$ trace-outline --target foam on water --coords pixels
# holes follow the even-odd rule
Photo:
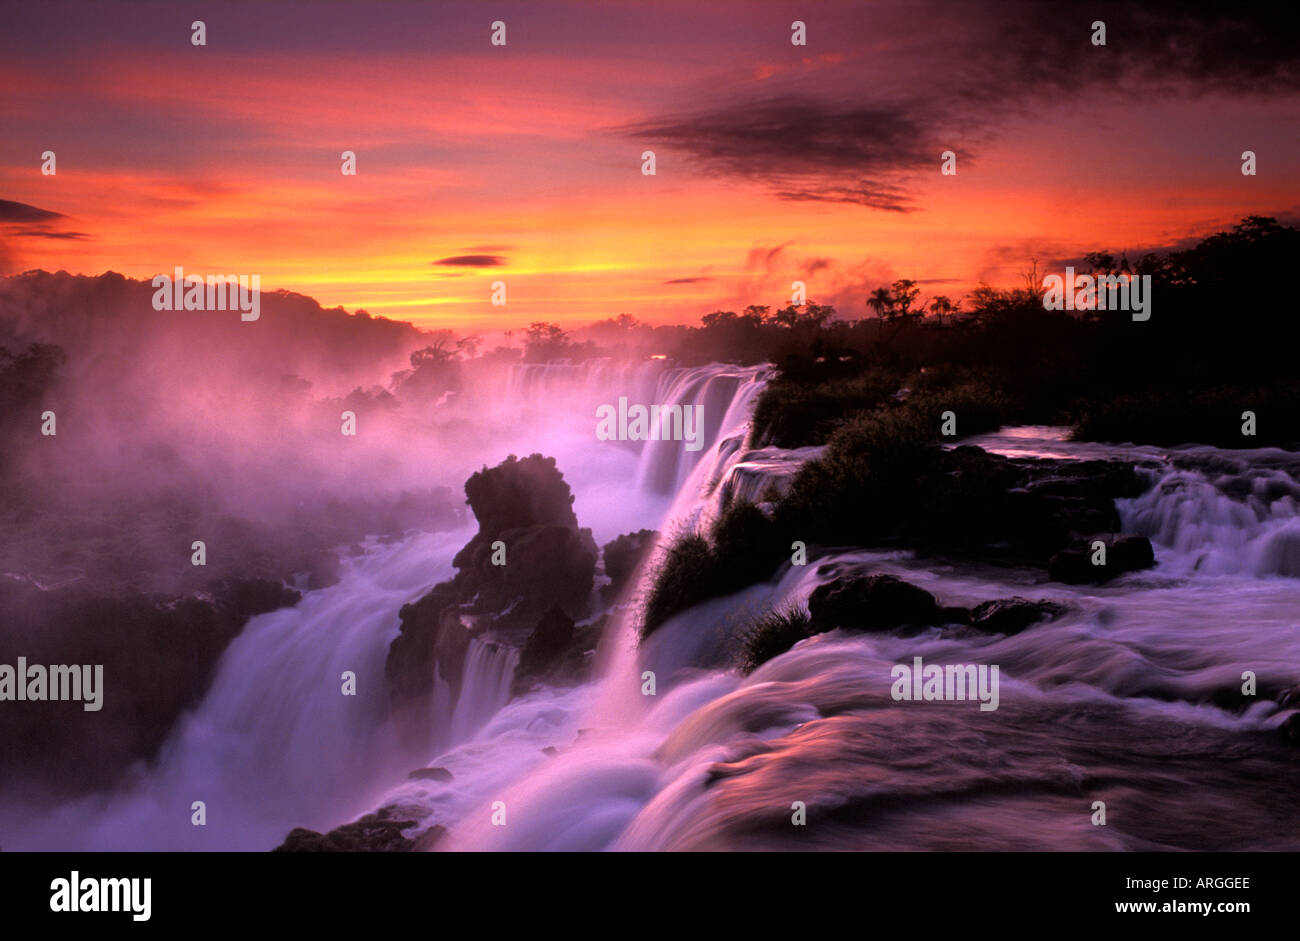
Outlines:
[[[298,607],[254,618],[231,646],[203,703],[176,728],[161,758],[122,794],[77,803],[31,826],[6,826],[6,846],[53,848],[268,848],[296,824],[325,829],[387,804],[427,827],[447,826],[441,849],[992,848],[1300,848],[1292,813],[1300,786],[1269,732],[1284,716],[1266,697],[1247,709],[1220,708],[1248,670],[1271,690],[1300,682],[1300,458],[1287,452],[1141,448],[1069,442],[1059,428],[1008,429],[964,441],[1016,457],[1129,460],[1142,464],[1152,487],[1119,507],[1126,529],[1154,540],[1158,566],[1098,588],[1045,583],[1031,572],[918,560],[906,552],[845,551],[678,614],[638,645],[634,606],[619,609],[606,631],[597,676],[584,685],[508,698],[517,650],[480,639],[471,644],[459,699],[434,693],[443,720],[439,744],[428,754],[398,754],[385,725],[381,672],[400,606],[451,574],[450,559],[473,530],[414,536],[398,546],[374,547],[347,566],[339,584],[307,595]],[[672,533],[707,526],[728,499],[761,500],[819,451],[747,450],[748,417],[767,370],[719,366],[677,370],[655,362],[632,367],[597,364],[520,367],[511,376],[502,413],[528,419],[492,429],[492,441],[553,455],[575,490],[575,511],[600,541],[641,526]],[[830,633],[805,641],[745,677],[730,667],[740,636],[757,614],[806,600],[819,583],[847,571],[896,573],[954,606],[1019,595],[1064,603],[1066,615],[1011,637],[930,628],[913,636]],[[1002,683],[1000,709],[983,713],[972,703],[899,703],[890,698],[891,668],[916,656],[928,662],[998,664]],[[690,453],[678,442],[595,442],[595,408],[622,396],[648,403],[704,406],[706,447]],[[1108,827],[1091,827],[1087,810],[1094,798],[1117,802],[1127,810]],[[801,830],[789,824],[794,800],[835,825]],[[188,806],[200,798],[220,827],[190,828]],[[407,780],[406,771],[427,765],[446,768],[451,780]],[[338,696],[341,671],[357,672],[359,697]],[[1231,805],[1231,820],[1210,832],[1200,822]],[[657,696],[642,695],[647,671],[654,673]],[[506,805],[506,826],[492,823],[497,801]],[[644,592],[651,560],[627,597]]]

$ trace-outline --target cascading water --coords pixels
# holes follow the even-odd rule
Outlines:
[[[663,624],[632,656],[614,657],[599,687],[571,692],[570,711],[529,739],[529,716],[555,712],[554,702],[518,700],[499,714],[500,730],[513,729],[514,774],[495,772],[476,789],[462,781],[456,798],[426,803],[451,830],[445,849],[719,849],[723,848],[1024,849],[1296,848],[1294,805],[1300,794],[1288,754],[1270,732],[1284,716],[1266,697],[1242,709],[1220,708],[1250,671],[1275,689],[1300,681],[1300,582],[1266,575],[1277,566],[1240,566],[1230,576],[1186,569],[1185,529],[1154,530],[1160,566],[1104,587],[1073,588],[991,568],[920,562],[905,552],[847,552],[806,567],[788,566],[777,581],[696,606]],[[1066,604],[1066,616],[1010,637],[930,630],[913,637],[828,633],[803,642],[748,676],[705,666],[723,659],[752,614],[806,599],[835,569],[894,573],[936,594],[943,603],[964,605],[1019,594]],[[917,656],[934,663],[997,663],[1002,669],[1002,707],[987,713],[960,703],[922,709],[891,700],[892,666]],[[1272,558],[1249,547],[1292,519],[1296,473],[1272,467],[1266,484],[1247,488],[1261,503],[1218,509],[1244,529],[1242,558]],[[1055,429],[1012,430],[970,443],[1021,456],[1167,461],[1160,450],[1070,443]],[[1122,507],[1127,523],[1178,517],[1180,490],[1160,487]],[[695,476],[686,484],[676,514],[705,519],[718,493]],[[794,800],[837,825],[805,832],[789,824]],[[715,450],[714,480],[734,478],[739,455],[725,438]],[[1095,799],[1123,811],[1107,828],[1090,824]],[[1220,459],[1223,454],[1205,448],[1179,451],[1180,460]],[[658,695],[638,695],[645,670],[657,674]],[[492,825],[491,802],[508,808],[507,826]],[[459,754],[467,778],[488,761]],[[415,813],[430,795],[406,793]],[[1218,480],[1230,493],[1243,485]],[[558,745],[554,758],[539,749]]]
[[[1151,536],[1159,565],[1102,587],[1072,588],[1003,569],[918,560],[906,552],[845,551],[683,612],[638,645],[633,616],[625,609],[607,628],[597,680],[507,699],[517,652],[482,638],[471,645],[457,702],[443,688],[444,744],[428,755],[397,755],[385,731],[379,694],[384,653],[396,629],[396,609],[451,573],[449,561],[471,530],[414,537],[398,546],[376,547],[349,565],[338,585],[307,595],[298,607],[253,619],[227,653],[205,702],[179,725],[155,767],[121,795],[76,804],[26,829],[8,828],[6,845],[79,848],[267,848],[295,824],[324,829],[386,804],[425,827],[447,826],[438,849],[1001,848],[1050,849],[1297,848],[1293,809],[1300,794],[1290,761],[1267,733],[1284,717],[1266,697],[1242,709],[1217,705],[1248,670],[1275,689],[1300,682],[1300,584],[1296,556],[1300,459],[1286,452],[1169,451],[1068,442],[1059,429],[1011,429],[965,442],[1009,455],[1141,461],[1152,489],[1119,506],[1126,530]],[[539,424],[502,429],[493,443],[516,436],[520,451],[554,453],[575,491],[575,511],[602,539],[643,525],[671,532],[706,525],[728,498],[761,499],[817,451],[745,450],[748,415],[765,370],[722,367],[676,370],[654,363],[631,370],[607,365],[526,367],[513,375],[507,394]],[[931,630],[911,637],[830,632],[803,642],[746,677],[724,666],[739,634],[756,614],[805,599],[838,571],[894,572],[953,605],[1021,595],[1063,603],[1066,615],[1011,637]],[[703,404],[710,436],[697,454],[672,441],[593,447],[594,408],[622,394],[667,404]],[[918,706],[890,699],[891,667],[916,656],[938,663],[997,663],[1002,671],[1001,707],[987,714],[961,702]],[[794,800],[837,825],[809,831],[789,826]],[[222,827],[188,825],[192,800],[205,800]],[[350,703],[337,694],[340,672],[356,670],[360,694]],[[1095,799],[1119,810],[1107,828],[1088,823]],[[423,764],[446,768],[451,780],[405,778]],[[642,695],[646,671],[655,673],[656,696]],[[506,807],[506,826],[493,825],[496,802]]]
[[[617,613],[604,641],[604,666],[599,680],[567,691],[541,690],[508,704],[471,740],[430,760],[454,773],[452,782],[407,781],[385,795],[379,802],[397,806],[402,814],[421,820],[422,829],[437,823],[453,827],[451,846],[479,847],[479,830],[468,823],[476,816],[483,821],[494,794],[530,792],[557,771],[565,778],[558,805],[549,807],[544,816],[510,825],[512,839],[506,846],[584,849],[603,847],[615,837],[628,818],[654,792],[655,768],[644,756],[656,740],[637,727],[646,704],[639,691],[634,615],[627,609]],[[659,517],[642,523],[674,531],[705,526],[717,512],[733,468],[755,455],[743,450],[750,412],[768,372],[765,368],[705,367],[667,372],[661,377],[654,402],[704,406],[707,445],[687,458],[680,442],[647,442],[635,480],[653,493],[667,480],[675,498]],[[773,483],[788,476],[788,461],[782,464],[773,448],[760,455],[774,464]],[[496,847],[491,826],[481,848]],[[586,766],[581,755],[596,755],[597,766]]]
[[[284,837],[286,825],[325,826],[364,801],[369,788],[405,765],[396,753],[385,722],[384,663],[387,645],[397,633],[396,610],[426,589],[430,578],[451,575],[450,558],[470,534],[470,529],[421,535],[400,544],[373,547],[345,565],[338,584],[306,594],[297,606],[254,617],[222,656],[209,692],[196,710],[181,719],[152,769],[117,794],[78,801],[30,828],[8,822],[9,843],[51,849],[213,849],[268,848]],[[193,801],[203,801],[208,826],[191,824]],[[355,673],[356,696],[343,696],[344,672]]]
[[[1170,548],[1170,563],[1185,573],[1300,576],[1300,491],[1294,477],[1284,471],[1271,469],[1246,476],[1233,475],[1215,480],[1198,470],[1174,470],[1162,476],[1151,490],[1135,500],[1125,502],[1121,507],[1128,527]]]
[[[306,594],[297,606],[252,618],[221,659],[210,689],[196,710],[181,719],[154,764],[114,794],[80,800],[34,820],[21,808],[3,808],[6,847],[53,849],[263,849],[276,845],[294,825],[326,830],[376,806],[376,787],[403,777],[431,756],[401,753],[387,724],[383,672],[388,647],[398,630],[397,610],[452,574],[451,559],[474,531],[468,528],[416,536],[395,545],[373,546],[345,564],[338,584]],[[631,366],[552,364],[516,367],[508,374],[504,403],[490,382],[478,407],[462,398],[456,406],[475,420],[482,439],[478,454],[461,444],[459,480],[510,452],[554,454],[575,493],[575,511],[602,542],[629,530],[657,525],[687,476],[717,480],[722,469],[713,440],[687,460],[667,460],[668,451],[622,442],[596,442],[595,408],[622,395],[647,403],[703,405],[706,429],[742,431],[749,404],[761,386],[761,370],[730,367],[673,368],[659,360]],[[524,730],[501,727],[520,718],[506,705],[519,650],[477,637],[466,654],[464,681],[457,696],[435,678],[436,737],[442,749],[508,749],[519,733],[534,737],[549,721],[573,723],[590,689],[533,694]],[[664,493],[642,493],[626,482],[650,476],[663,483]],[[193,827],[191,806],[203,801],[210,825]],[[343,673],[355,673],[357,696],[342,696]],[[449,756],[437,762],[454,770],[460,763]]]
[[[464,741],[485,724],[508,700],[512,678],[519,659],[518,649],[480,637],[471,640],[466,659],[460,694],[451,718],[450,740],[454,742]]]

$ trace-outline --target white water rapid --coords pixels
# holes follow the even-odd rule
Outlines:
[[[382,674],[399,607],[451,575],[451,559],[474,527],[373,546],[347,562],[339,584],[306,594],[299,606],[254,618],[230,647],[202,704],[178,724],[160,758],[118,793],[77,802],[48,817],[6,825],[6,849],[268,849],[296,825],[325,830],[382,806],[396,805],[399,816],[448,828],[437,850],[776,849],[1198,849],[1300,849],[1294,761],[1270,734],[1284,716],[1266,696],[1240,709],[1216,704],[1249,670],[1275,688],[1300,683],[1300,456],[1280,451],[1167,450],[1070,443],[1058,428],[1008,429],[967,441],[1007,455],[1082,459],[1109,457],[1143,463],[1152,488],[1119,506],[1125,530],[1150,536],[1158,566],[1101,587],[1070,587],[1002,567],[925,563],[904,552],[843,551],[779,573],[773,581],[684,611],[638,646],[630,604],[607,627],[598,675],[584,685],[508,697],[517,650],[479,640],[470,646],[458,701],[441,689],[442,741],[429,755],[398,754],[386,726]],[[728,494],[758,501],[817,451],[745,450],[748,417],[766,370],[719,366],[679,370],[651,362],[633,370],[609,365],[522,367],[512,375],[489,449],[457,459],[459,478],[508,452],[553,454],[575,493],[575,512],[600,542],[642,526],[671,534],[708,523]],[[738,634],[755,614],[805,599],[836,572],[894,572],[955,606],[1018,595],[1061,602],[1066,615],[1010,637],[930,630],[911,637],[834,632],[813,637],[745,677],[726,665]],[[985,714],[969,703],[915,704],[892,701],[890,668],[916,656],[935,663],[993,662],[1001,667],[1001,708]],[[622,395],[638,402],[704,405],[705,447],[690,453],[677,442],[596,442],[594,409]],[[797,800],[832,827],[792,828],[789,809]],[[1089,810],[1097,799],[1111,807],[1110,826],[1092,827]],[[451,780],[407,779],[408,770],[443,767]],[[338,695],[343,670],[357,673],[358,697]],[[190,806],[205,801],[208,826],[192,827]],[[655,674],[657,695],[642,695],[647,670]]]

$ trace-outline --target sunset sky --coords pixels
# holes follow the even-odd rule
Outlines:
[[[1300,56],[1293,35],[1248,3],[1230,17],[1189,14],[1194,4],[721,2],[689,3],[0,3],[0,274],[33,268],[148,278],[159,272],[261,274],[263,290],[285,289],[425,326],[510,328],[541,319],[574,326],[626,312],[650,322],[693,322],[712,308],[787,303],[792,279],[806,280],[810,297],[857,318],[869,290],[900,276],[920,280],[924,294],[962,295],[979,281],[1014,284],[1033,258],[1048,269],[1096,248],[1134,253],[1180,245],[1253,214],[1300,218]],[[957,176],[940,175],[941,151],[958,153]],[[490,305],[491,282],[507,282],[508,306]],[[1242,150],[1258,153],[1258,176],[1241,175]],[[507,46],[489,44],[493,20],[506,22]],[[342,176],[340,153],[356,151],[357,176]],[[790,44],[792,21],[807,23],[807,46]],[[207,46],[191,45],[191,21],[205,21]],[[1106,21],[1107,46],[1091,45],[1093,20]],[[641,174],[641,153],[656,151],[657,176]],[[41,154],[56,152],[57,176],[41,175]]]

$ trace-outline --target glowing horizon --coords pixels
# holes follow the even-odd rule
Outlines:
[[[939,22],[923,7],[894,4],[810,9],[807,47],[790,44],[790,15],[777,5],[632,9],[382,5],[220,7],[140,4],[137,20],[87,5],[23,11],[29,35],[63,14],[91,20],[78,45],[45,59],[4,38],[0,198],[46,213],[34,221],[1,218],[0,274],[38,268],[94,275],[110,270],[144,280],[180,265],[194,274],[260,274],[263,290],[289,289],[335,305],[431,327],[514,329],[540,319],[571,327],[626,313],[651,323],[694,322],[709,309],[788,303],[791,280],[805,280],[809,298],[861,318],[869,290],[903,276],[919,281],[924,295],[962,296],[981,281],[1012,285],[1035,257],[1042,270],[1098,248],[1137,255],[1220,230],[1251,214],[1293,218],[1300,202],[1281,168],[1296,165],[1300,149],[1286,87],[1250,87],[1214,71],[1171,74],[1161,88],[1125,60],[1121,30],[1104,49],[1090,46],[1086,22],[1078,25],[1076,56],[1113,57],[1112,65],[1055,75],[1056,96],[1038,91],[1040,63],[994,77],[1007,87],[981,92],[961,69],[980,49],[1000,27],[950,7]],[[1259,152],[1259,176],[1242,176],[1239,154]],[[939,174],[944,148],[958,154],[957,176]],[[507,46],[488,42],[494,19],[508,23]],[[207,46],[191,46],[189,24],[206,21]],[[507,282],[508,306],[491,306],[491,283]],[[341,153],[356,153],[357,176],[341,174]],[[656,176],[641,174],[643,150],[656,152]],[[57,154],[57,175],[41,174],[41,153]],[[489,261],[437,264],[460,256],[486,256]]]

